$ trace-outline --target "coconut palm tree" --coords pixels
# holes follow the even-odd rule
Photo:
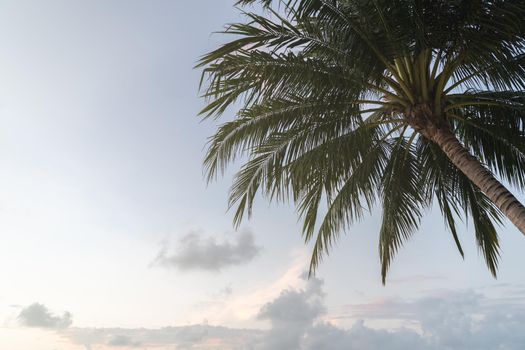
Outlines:
[[[246,22],[229,25],[224,32],[233,35],[232,40],[201,58],[199,65],[203,70],[204,95],[208,102],[202,113],[204,117],[219,117],[226,111],[237,110],[234,117],[220,125],[211,139],[204,163],[208,178],[213,179],[240,156],[244,163],[235,178],[229,198],[230,206],[236,206],[234,221],[238,225],[244,214],[251,214],[253,202],[258,193],[277,201],[292,199],[303,222],[303,234],[306,241],[315,240],[310,269],[312,273],[339,236],[376,204],[383,210],[379,244],[383,284],[394,254],[419,227],[422,216],[433,204],[439,208],[461,254],[456,225],[458,218],[472,221],[477,243],[492,274],[496,276],[499,253],[497,226],[505,216],[525,235],[525,208],[501,182],[520,188],[525,184],[525,3],[520,0],[261,0],[266,10],[246,13]],[[258,1],[240,0],[241,6]]]

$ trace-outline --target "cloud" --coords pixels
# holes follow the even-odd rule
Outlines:
[[[299,290],[290,289],[284,291],[274,300],[264,305],[261,309],[258,318],[261,319],[269,320],[272,326],[260,347],[266,349],[300,349],[300,341],[305,332],[313,323],[318,318],[326,311],[322,301],[323,296],[322,289],[322,281],[314,278],[307,283],[305,289]]]
[[[138,347],[142,344],[141,343],[136,341],[133,341],[132,338],[126,335],[117,334],[117,335],[112,336],[112,338],[106,343],[110,346],[127,347]]]
[[[33,327],[51,329],[63,329],[69,327],[72,323],[72,315],[68,311],[64,312],[62,316],[58,316],[51,313],[45,305],[38,303],[34,303],[22,309],[17,317],[21,325],[28,327]]]
[[[304,280],[301,288],[285,288],[274,298],[261,306],[255,318],[269,322],[270,329],[266,330],[239,329],[207,325],[199,325],[153,329],[120,329],[104,328],[100,329],[70,328],[62,330],[61,334],[75,343],[87,348],[112,345],[130,349],[136,347],[167,349],[204,349],[303,350],[329,349],[334,350],[403,350],[407,349],[430,350],[467,350],[471,349],[484,350],[520,350],[525,348],[525,334],[522,329],[525,322],[525,297],[521,291],[514,293],[508,288],[504,298],[497,299],[475,290],[438,291],[413,299],[402,298],[378,300],[367,303],[341,306],[341,315],[328,315],[324,303],[323,280],[315,279]],[[326,320],[348,317],[355,320],[351,328],[341,328]]]
[[[270,321],[271,328],[254,348],[260,350],[283,350],[290,349],[313,350],[317,349],[344,350],[350,349],[369,350],[387,349],[391,350],[412,349],[424,349],[425,343],[421,336],[414,331],[402,328],[390,331],[368,328],[362,320],[357,321],[351,329],[347,330],[339,328],[322,320],[326,313],[326,309],[324,305],[323,281],[315,278],[306,281],[305,289],[291,289],[285,290],[274,300],[264,305],[258,317]]]
[[[315,278],[311,278],[306,285],[305,289],[298,290],[294,289],[289,289],[282,291],[280,295],[274,300],[264,305],[261,309],[258,318],[271,320],[273,326],[296,324],[301,325],[311,323],[318,317],[324,313],[325,309],[322,303],[323,295],[322,289],[323,281]]]
[[[309,257],[306,249],[301,248],[300,250],[293,251],[290,257],[290,265],[282,267],[276,279],[268,281],[263,280],[243,290],[237,289],[235,293],[225,298],[220,299],[216,298],[210,302],[206,301],[199,304],[199,308],[187,316],[190,323],[198,323],[207,318],[211,324],[242,324],[246,322],[252,323],[260,313],[261,306],[278,297],[283,290],[300,289],[304,284],[304,279],[300,277],[302,273],[307,267],[307,261]]]
[[[167,327],[159,329],[134,329],[112,328],[70,328],[60,333],[74,343],[88,348],[104,346],[104,345],[117,346],[125,348],[150,347],[160,348],[195,349],[249,349],[251,344],[258,343],[258,339],[262,336],[263,332],[259,330],[234,329],[225,327],[205,325],[191,325],[193,326],[173,327]]]
[[[221,271],[224,268],[232,266],[239,265],[249,262],[259,253],[261,248],[255,244],[254,234],[248,230],[244,230],[236,235],[233,240],[217,241],[216,237],[202,237],[201,233],[191,232],[179,239],[173,251],[170,251],[167,243],[165,243],[152,264],[166,267],[172,267],[183,271],[192,270]]]
[[[394,330],[376,329],[370,328],[366,326],[364,320],[360,320],[355,323],[351,329],[347,330],[339,328],[327,323],[319,323],[309,328],[305,333],[302,339],[300,349],[307,350],[323,349],[340,350],[354,349],[359,350],[402,350],[411,349],[428,350],[428,343],[418,334],[412,330],[402,328]]]
[[[456,350],[477,349],[481,350],[498,349],[516,350],[525,348],[525,333],[520,331],[525,323],[525,305],[523,296],[517,296],[510,298],[492,299],[479,292],[470,290],[460,291],[443,291],[412,300],[400,299],[388,299],[365,304],[347,306],[347,316],[363,318],[370,320],[397,320],[405,323],[418,325],[421,330],[421,337],[428,345],[423,349],[445,349]]]

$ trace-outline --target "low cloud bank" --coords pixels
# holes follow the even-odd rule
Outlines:
[[[323,282],[317,278],[306,281],[304,289],[284,289],[278,297],[262,306],[257,318],[268,321],[271,326],[269,330],[251,330],[202,325],[156,329],[96,329],[74,328],[64,329],[61,334],[74,342],[89,349],[96,346],[119,346],[123,348],[198,349],[307,350],[321,349],[338,350],[402,350],[409,349],[432,350],[465,350],[469,349],[488,350],[499,349],[520,350],[525,348],[525,333],[522,328],[525,323],[525,295],[521,294],[505,299],[490,299],[482,293],[470,290],[442,292],[411,300],[399,299],[389,299],[363,304],[348,305],[340,308],[341,315],[331,315],[330,319],[345,318],[358,319],[350,329],[344,329],[326,321],[326,310],[324,303]],[[376,321],[393,321],[411,326],[386,329],[379,329],[369,326]]]

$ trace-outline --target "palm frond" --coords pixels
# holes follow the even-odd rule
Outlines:
[[[382,267],[382,280],[384,284],[388,270],[393,257],[404,242],[412,235],[419,225],[423,210],[427,204],[418,186],[420,182],[418,178],[418,164],[414,149],[408,148],[405,139],[401,138],[397,139],[393,138],[391,142],[395,142],[391,151],[390,159],[386,165],[381,182],[383,218],[380,233],[379,251]]]
[[[229,206],[235,209],[234,222],[237,226],[246,215],[250,216],[255,198],[260,195],[271,201],[292,200],[302,221],[305,241],[315,241],[309,272],[314,273],[323,257],[342,234],[377,203],[382,209],[379,249],[383,284],[394,256],[418,228],[424,211],[437,204],[460,254],[464,254],[459,238],[458,220],[473,223],[477,244],[492,274],[496,276],[499,254],[499,242],[495,225],[501,222],[502,213],[475,183],[476,176],[466,176],[467,171],[436,135],[449,135],[453,145],[476,163],[478,173],[493,179],[492,174],[519,188],[525,187],[525,5],[522,0],[489,1],[402,0],[239,0],[246,22],[230,24],[223,32],[231,37],[230,41],[202,57],[196,66],[202,69],[201,88],[207,104],[201,111],[202,118],[219,118],[234,108],[234,116],[219,126],[209,142],[204,164],[207,177],[211,180],[241,158],[243,162],[230,191]],[[252,12],[242,6],[257,4]]]

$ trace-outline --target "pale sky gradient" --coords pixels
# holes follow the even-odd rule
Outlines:
[[[525,238],[509,224],[501,230],[502,256],[498,280],[493,280],[475,246],[472,230],[462,229],[460,236],[467,256],[463,262],[437,210],[425,217],[421,231],[407,244],[393,264],[386,288],[381,285],[377,246],[379,213],[356,226],[342,239],[321,267],[317,279],[306,282],[302,277],[308,263],[310,247],[304,246],[293,208],[257,202],[254,218],[237,233],[232,228],[232,213],[226,213],[229,177],[207,186],[202,175],[202,161],[206,139],[214,130],[213,122],[201,122],[196,115],[204,102],[197,97],[200,72],[192,68],[200,55],[216,47],[225,37],[210,34],[241,17],[230,0],[1,0],[0,11],[0,349],[24,350],[111,349],[398,349],[407,348],[464,350],[469,348],[525,349],[525,337],[518,331],[525,320]]]

